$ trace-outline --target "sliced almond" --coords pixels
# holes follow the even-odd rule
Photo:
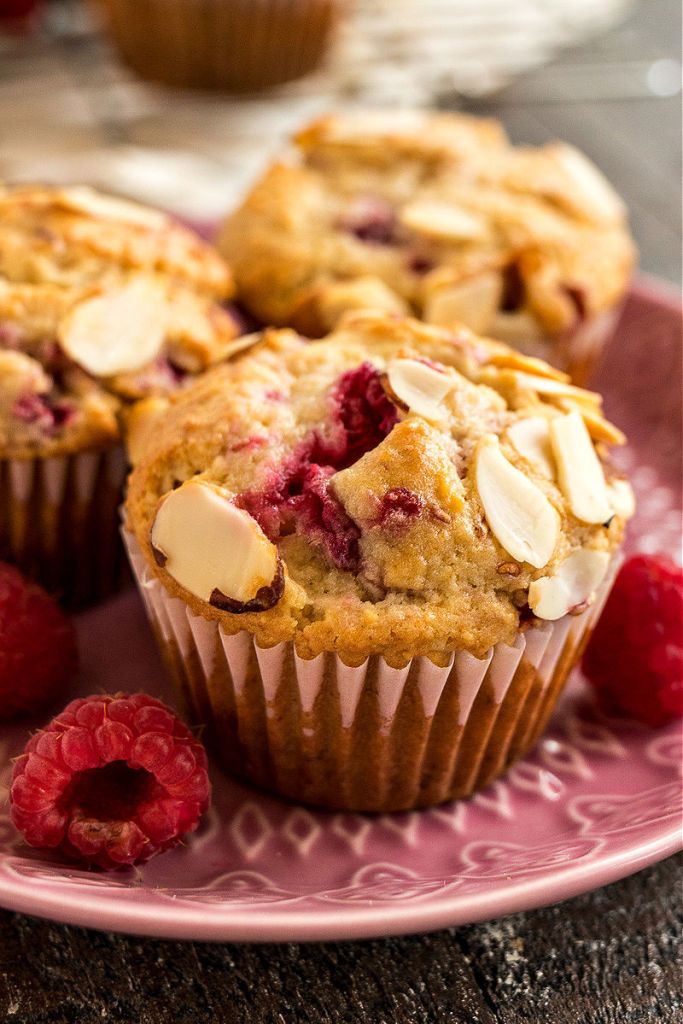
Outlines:
[[[503,294],[503,276],[497,271],[487,271],[458,282],[445,285],[435,288],[427,294],[424,304],[423,317],[426,322],[447,327],[462,323],[479,333],[483,333],[487,331],[498,308]]]
[[[268,539],[251,515],[233,504],[228,494],[218,487],[201,481],[188,481],[162,499],[151,530],[150,539],[155,559],[175,581],[196,597],[222,609],[235,613],[262,611],[273,606],[282,596],[284,585],[282,568],[276,547]]]
[[[170,223],[168,216],[160,211],[128,200],[101,193],[87,186],[75,186],[57,191],[54,196],[61,206],[72,211],[96,218],[156,229],[165,228]]]
[[[502,368],[516,370],[540,377],[565,383],[570,382],[570,377],[561,371],[556,369],[541,359],[523,354],[511,349],[507,351],[493,352],[487,360],[487,364]]]
[[[559,515],[540,489],[504,457],[496,435],[485,435],[478,444],[476,454],[476,485],[489,526],[499,543],[516,561],[528,563],[537,568],[544,567],[552,556],[559,532]]]
[[[507,430],[507,436],[518,453],[538,469],[542,473],[550,479],[555,479],[555,466],[550,441],[548,419],[539,416],[521,419],[512,424]]]
[[[550,423],[550,439],[557,466],[560,487],[575,517],[586,523],[598,524],[606,522],[611,515],[611,511],[603,469],[581,415],[575,411],[552,419]]]
[[[553,156],[570,180],[572,187],[572,202],[590,218],[599,222],[609,222],[622,218],[624,211],[624,206],[621,200],[608,181],[591,161],[571,145],[560,143],[552,147]]]
[[[85,300],[74,307],[59,325],[58,336],[61,346],[69,357],[94,376],[105,377],[137,371],[157,357],[165,340],[167,328],[167,313],[166,292],[162,285],[154,279],[140,276],[132,279],[122,286]]]
[[[616,478],[608,482],[607,487],[608,499],[612,510],[619,516],[625,519],[631,518],[635,512],[636,504],[634,493],[630,484],[626,479]]]
[[[443,242],[457,242],[479,239],[486,235],[486,224],[482,217],[450,204],[429,200],[416,200],[403,207],[399,214],[399,222],[410,231]]]
[[[533,314],[527,310],[522,309],[512,312],[497,310],[488,328],[490,336],[515,347],[520,347],[526,351],[535,350],[546,341],[546,335],[539,322]]]
[[[611,557],[607,552],[588,549],[579,549],[574,551],[562,562],[558,565],[553,575],[537,579],[530,584],[528,595],[529,606],[537,617],[548,620],[557,620],[572,611],[582,610],[591,604],[595,596],[595,591],[604,577]]]
[[[415,413],[432,422],[443,420],[447,414],[443,399],[453,387],[453,381],[450,376],[417,360],[400,358],[392,361],[388,364],[385,379],[385,387],[391,399],[403,409]]]
[[[581,406],[600,407],[602,400],[599,394],[575,386],[565,382],[536,374],[515,371],[515,378],[518,386],[523,389],[535,391],[539,394],[553,397],[558,396],[569,398]]]
[[[595,408],[583,403],[579,404],[570,398],[557,397],[553,402],[565,412],[578,411],[585,422],[588,432],[594,441],[601,441],[611,445],[622,445],[626,443],[626,438],[622,431],[603,417]]]

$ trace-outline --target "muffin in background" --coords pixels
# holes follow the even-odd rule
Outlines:
[[[599,395],[575,388],[561,372],[461,328],[454,332],[383,314],[348,314],[329,338],[310,343],[291,330],[266,330],[262,342],[237,363],[216,368],[173,399],[130,479],[125,530],[131,561],[162,653],[195,722],[205,726],[220,759],[235,774],[294,799],[324,807],[364,811],[406,810],[468,795],[489,782],[530,749],[543,729],[607,594],[632,501],[630,486],[613,471],[606,448],[625,439],[602,415]]]
[[[324,56],[346,0],[92,0],[102,13],[122,59],[141,77],[179,87],[237,91],[249,91],[274,86],[303,76],[316,68]]]
[[[88,601],[115,590],[122,572],[117,511],[127,464],[121,442],[122,414],[137,399],[171,393],[240,346],[238,319],[222,304],[232,296],[233,286],[229,268],[207,244],[163,213],[82,187],[52,188],[35,185],[0,190],[0,558],[10,560],[73,604]]]
[[[633,266],[635,251],[621,200],[591,162],[571,146],[558,142],[537,148],[512,146],[498,122],[463,115],[409,111],[362,111],[323,117],[299,131],[295,152],[272,165],[222,227],[218,246],[232,264],[241,300],[260,321],[290,326],[316,337],[328,331],[345,310],[367,308],[417,316],[428,322],[447,326],[460,322],[564,369],[579,383],[585,382],[615,324]]]

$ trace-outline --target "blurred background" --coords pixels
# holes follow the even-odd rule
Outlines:
[[[681,275],[681,0],[0,0],[0,177],[8,180],[83,181],[165,207],[207,225],[229,207],[285,138],[302,120],[337,105],[432,106],[498,116],[516,142],[539,143],[559,136],[582,148],[598,163],[629,204],[643,269],[679,283]]]

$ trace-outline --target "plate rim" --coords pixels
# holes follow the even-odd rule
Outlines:
[[[219,911],[215,904],[211,916],[201,907],[155,905],[151,915],[148,905],[117,904],[114,896],[100,897],[78,889],[69,897],[61,891],[43,893],[40,897],[31,893],[28,880],[23,886],[8,885],[0,874],[0,904],[6,909],[71,925],[120,933],[173,940],[257,942],[314,941],[345,941],[425,932],[483,921],[558,903],[625,878],[682,850],[681,829],[671,824],[637,844],[615,852],[517,882],[503,892],[494,885],[491,890],[464,897],[457,894],[431,904],[380,904],[361,907],[334,907],[301,911],[290,908],[278,910],[245,905]]]
[[[271,904],[213,905],[210,913],[202,905],[157,903],[152,910],[145,903],[117,902],[115,895],[102,896],[81,887],[69,893],[39,889],[30,879],[14,880],[0,872],[0,908],[66,924],[139,936],[179,940],[261,942],[286,941],[344,941],[414,933],[468,924],[559,903],[624,878],[683,849],[683,833],[678,820],[650,830],[645,838],[620,849],[596,855],[593,859],[551,869],[509,884],[503,890],[493,881],[491,887],[469,895],[454,893],[426,903],[397,901],[393,904],[382,901],[364,906],[318,905],[302,910],[289,906],[278,910]],[[680,294],[673,283],[651,275],[639,274],[632,284],[627,297],[660,305],[679,316],[683,313]],[[0,870],[6,857],[0,852]]]

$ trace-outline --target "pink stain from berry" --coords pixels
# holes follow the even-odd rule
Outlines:
[[[668,557],[641,554],[630,558],[622,568],[585,653],[582,670],[606,706],[652,726],[660,726],[683,715],[683,571]]]
[[[186,834],[195,830],[209,804],[211,791],[204,748],[172,710],[150,695],[121,693],[116,695],[95,695],[73,701],[43,729],[31,737],[14,767],[10,792],[11,818],[29,845],[53,850],[69,858],[106,869],[142,863],[178,844]]]

